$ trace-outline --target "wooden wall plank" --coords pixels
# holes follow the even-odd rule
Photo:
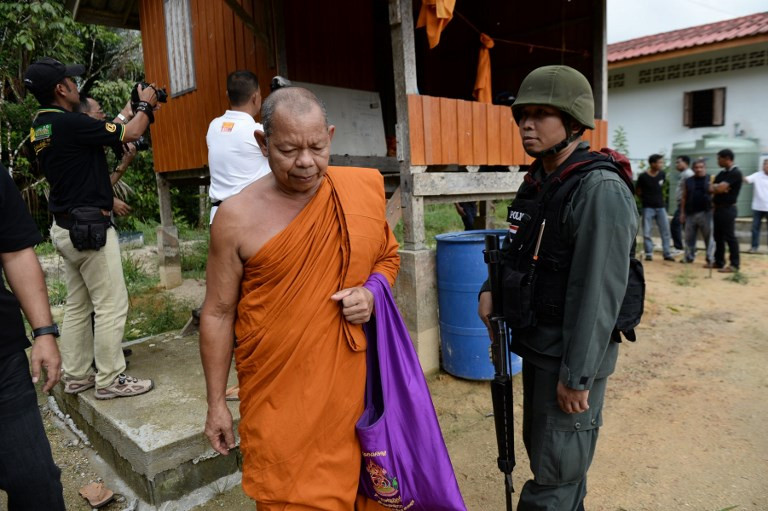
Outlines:
[[[499,112],[499,128],[500,160],[500,164],[505,165],[510,165],[513,160],[512,141],[512,132],[513,126],[516,127],[512,118],[511,109],[505,106],[498,106]]]
[[[473,164],[473,152],[472,135],[473,131],[472,122],[472,103],[468,101],[458,100],[457,105],[457,163],[461,165],[469,165]]]
[[[483,164],[487,163],[487,134],[486,111],[485,104],[472,102],[472,126],[473,148],[473,156],[474,164]]]
[[[500,154],[501,156],[499,130],[499,107],[489,104],[485,104],[486,110],[487,142],[488,151],[487,156],[487,163],[491,165],[497,165],[501,163]]]
[[[445,164],[451,164],[458,162],[458,143],[457,120],[457,100],[446,98],[438,98],[440,107],[441,157],[441,162]]]
[[[412,165],[426,165],[424,138],[424,125],[422,103],[422,96],[416,95],[408,95],[409,133],[410,147],[411,153],[410,157]]]
[[[433,165],[442,163],[441,144],[441,126],[440,128],[439,98],[427,96],[421,96],[422,100],[422,107],[424,130],[425,161],[427,165]]]

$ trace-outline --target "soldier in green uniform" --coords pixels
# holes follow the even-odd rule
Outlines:
[[[506,322],[512,329],[512,350],[523,358],[524,413],[523,436],[533,476],[522,488],[517,511],[583,511],[586,492],[586,475],[595,451],[607,379],[614,369],[618,353],[618,333],[614,329],[627,286],[630,256],[639,224],[626,160],[622,155],[592,152],[580,138],[586,128],[594,129],[594,103],[590,84],[582,74],[568,66],[547,66],[534,70],[525,78],[512,108],[527,153],[536,158],[509,209],[509,232],[502,246],[503,259],[502,284]],[[478,312],[486,325],[493,306],[487,283],[480,292]],[[616,161],[626,161],[624,169]]]

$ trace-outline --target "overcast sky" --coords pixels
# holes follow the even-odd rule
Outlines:
[[[720,21],[755,13],[768,11],[768,0],[607,0],[607,43],[612,43],[663,32]]]

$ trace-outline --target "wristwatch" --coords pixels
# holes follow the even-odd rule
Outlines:
[[[45,335],[51,334],[55,337],[58,338],[60,335],[59,329],[57,324],[53,323],[52,325],[37,328],[32,331],[32,338],[34,339],[40,336]]]
[[[124,122],[122,123],[127,123],[128,119],[122,113],[118,113],[117,117],[122,121]]]

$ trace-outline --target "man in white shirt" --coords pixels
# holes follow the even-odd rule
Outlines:
[[[759,241],[760,225],[764,217],[768,224],[768,159],[763,161],[763,169],[744,178],[744,182],[754,185],[752,205],[753,215],[751,246],[750,253],[757,253],[759,248]]]
[[[247,186],[270,172],[269,164],[263,155],[254,137],[254,130],[263,130],[262,126],[253,119],[259,114],[261,107],[261,96],[257,76],[252,72],[245,70],[231,72],[227,79],[227,93],[231,108],[210,123],[206,139],[208,147],[208,155],[210,179],[209,195],[213,205],[209,219],[212,224],[218,204],[237,193]]]

